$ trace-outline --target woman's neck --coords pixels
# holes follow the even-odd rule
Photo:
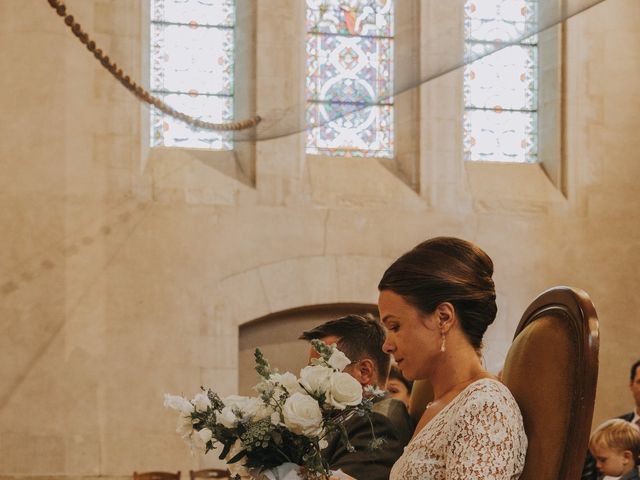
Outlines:
[[[433,373],[430,379],[434,392],[434,399],[437,400],[451,392],[463,389],[472,382],[482,378],[486,378],[492,376],[483,369],[479,358],[475,350],[464,348],[460,350],[452,350],[443,352],[436,369]]]

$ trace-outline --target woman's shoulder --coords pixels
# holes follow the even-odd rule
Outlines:
[[[462,409],[471,408],[480,408],[484,409],[489,407],[498,411],[515,412],[520,413],[519,408],[510,390],[502,383],[499,380],[491,378],[483,378],[472,383],[463,390],[459,396],[460,403]]]

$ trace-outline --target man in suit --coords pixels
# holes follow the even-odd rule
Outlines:
[[[387,480],[392,466],[402,453],[413,433],[413,425],[404,403],[389,396],[385,396],[375,402],[370,417],[371,425],[366,417],[354,416],[344,424],[349,440],[355,451],[349,451],[336,433],[327,439],[329,445],[321,452],[333,471],[340,469],[352,477],[370,480]],[[327,344],[335,344],[352,362],[343,370],[352,376],[364,387],[370,385],[384,389],[388,376],[390,364],[390,356],[382,351],[382,346],[385,340],[384,329],[378,320],[357,315],[349,315],[327,322],[303,333],[299,339],[309,341],[317,339]],[[372,451],[368,448],[372,438],[372,425],[376,438],[384,439],[383,447]],[[320,355],[310,345],[309,360],[316,358]]]
[[[631,366],[630,375],[630,383],[629,388],[634,399],[635,407],[633,411],[624,414],[618,417],[619,418],[635,424],[640,428],[640,359]],[[595,460],[591,454],[587,452],[587,456],[581,480],[598,480],[598,471],[595,465]],[[603,480],[607,480],[614,477],[603,477]]]

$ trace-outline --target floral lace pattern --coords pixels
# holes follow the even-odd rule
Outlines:
[[[488,379],[481,379],[471,384],[439,412],[431,420],[411,441],[391,471],[390,480],[516,480],[523,470],[527,445],[522,418],[518,405],[509,390],[501,383]]]

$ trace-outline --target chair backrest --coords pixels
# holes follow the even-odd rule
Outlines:
[[[215,469],[203,469],[201,470],[190,470],[190,480],[195,480],[200,478],[205,479],[230,479],[231,477],[229,470]]]
[[[417,425],[421,417],[425,410],[425,408],[433,399],[434,395],[431,383],[427,380],[416,380],[413,385],[410,396],[409,409],[408,407],[409,413],[415,425]]]
[[[159,471],[141,472],[133,472],[133,480],[180,480],[180,471],[174,472]]]
[[[528,439],[528,446],[525,467],[520,480],[538,480],[579,479],[584,465],[592,419],[598,370],[599,331],[597,315],[589,297],[583,290],[567,287],[554,287],[540,294],[526,310],[517,328],[512,345],[507,355],[501,379],[512,393],[520,406]]]
[[[590,299],[584,291],[569,287],[554,287],[540,294],[524,312],[507,355],[501,379],[513,394],[521,409],[529,444],[524,470],[520,480],[572,480],[580,478],[587,449],[593,411],[598,370],[599,331],[597,315]],[[425,407],[433,398],[433,391],[429,381],[414,381],[409,411],[416,422],[424,411]]]

